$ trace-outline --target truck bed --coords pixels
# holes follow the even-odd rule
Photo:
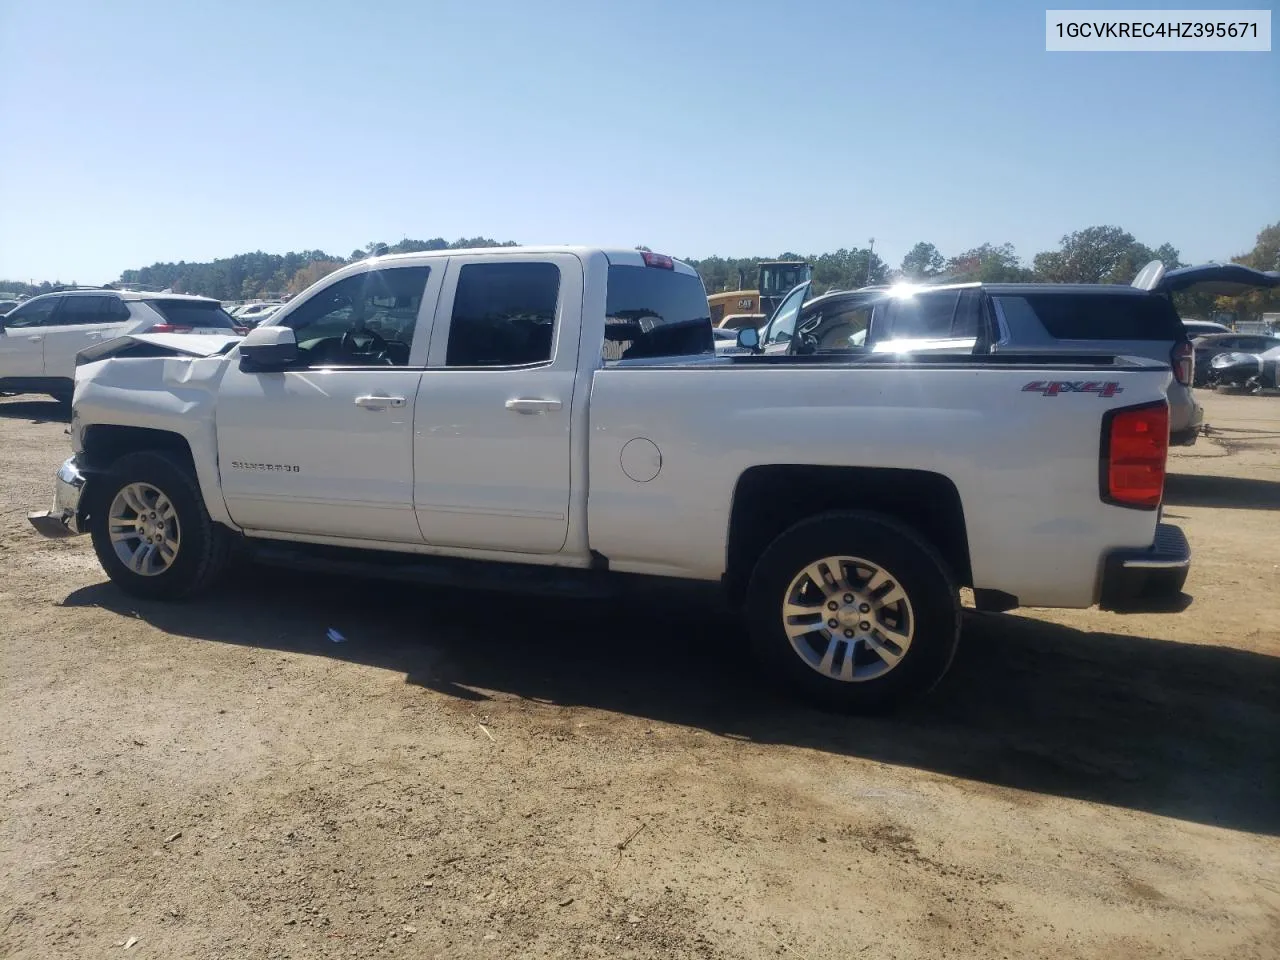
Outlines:
[[[744,474],[758,466],[794,463],[933,473],[954,486],[963,508],[974,587],[1006,590],[1026,605],[1088,606],[1097,600],[1100,548],[1145,548],[1152,540],[1151,514],[1109,505],[1099,497],[1098,465],[1103,414],[1114,408],[1162,399],[1170,374],[1168,366],[1141,358],[1044,355],[922,356],[861,355],[855,358],[752,356],[663,365],[613,364],[596,372],[592,383],[588,523],[592,545],[618,570],[706,579],[720,577],[735,487]],[[658,461],[656,476],[638,483],[623,467],[640,449]],[[794,376],[796,366],[809,368],[806,376]]]

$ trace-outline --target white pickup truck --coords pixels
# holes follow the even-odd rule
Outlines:
[[[181,598],[211,584],[237,540],[283,562],[438,582],[498,574],[510,589],[597,588],[625,574],[720,582],[744,617],[749,644],[766,667],[815,702],[852,710],[883,709],[935,684],[951,662],[960,629],[959,587],[971,586],[980,609],[1146,605],[1178,595],[1187,573],[1190,551],[1179,529],[1159,522],[1168,440],[1168,363],[1094,356],[716,357],[704,288],[694,270],[679,261],[647,252],[558,247],[439,252],[380,257],[350,265],[319,282],[246,337],[139,334],[90,348],[79,355],[70,432],[74,454],[58,471],[54,509],[30,515],[35,528],[52,537],[88,531],[105,572],[124,590],[146,598]]]

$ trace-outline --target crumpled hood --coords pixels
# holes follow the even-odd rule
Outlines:
[[[83,349],[77,355],[77,365],[91,363],[120,354],[142,345],[152,348],[146,354],[153,357],[168,354],[173,356],[204,357],[223,354],[243,338],[237,334],[200,334],[140,333],[121,336]]]

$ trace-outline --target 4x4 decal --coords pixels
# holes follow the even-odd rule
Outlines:
[[[1044,396],[1055,396],[1065,393],[1095,393],[1102,397],[1112,397],[1119,393],[1123,392],[1123,388],[1116,382],[1086,381],[1034,381],[1027,384],[1022,388],[1022,392],[1037,392]]]

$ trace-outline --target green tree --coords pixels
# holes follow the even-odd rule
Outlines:
[[[1154,249],[1140,243],[1127,231],[1115,226],[1095,226],[1063,236],[1059,250],[1042,252],[1033,259],[1037,278],[1051,282],[1084,283],[1129,283],[1146,263],[1158,258],[1169,268],[1180,266],[1179,251],[1167,242]]]
[[[903,258],[900,269],[904,278],[913,281],[921,281],[937,277],[943,272],[946,262],[943,256],[934,244],[926,242],[918,242]]]
[[[1250,320],[1258,318],[1263,313],[1280,312],[1280,289],[1273,288],[1269,290],[1257,289],[1239,297],[1219,297],[1207,306],[1202,301],[1207,298],[1196,297],[1198,303],[1187,297],[1186,308],[1200,311],[1196,314],[1186,313],[1208,319],[1215,313],[1230,313],[1238,320]],[[1232,261],[1262,271],[1280,272],[1280,221],[1263,228],[1257,235],[1254,246],[1249,252],[1232,257]],[[1178,301],[1180,311],[1184,310],[1184,302]]]
[[[1032,279],[1032,272],[1023,266],[1011,243],[997,245],[985,243],[979,246],[963,252],[949,259],[946,264],[945,275],[948,280],[954,282],[983,282],[990,283],[1026,281]]]
[[[294,295],[301,293],[313,284],[344,265],[343,261],[324,259],[322,260],[314,260],[294,273],[287,283],[285,289],[289,294]]]

